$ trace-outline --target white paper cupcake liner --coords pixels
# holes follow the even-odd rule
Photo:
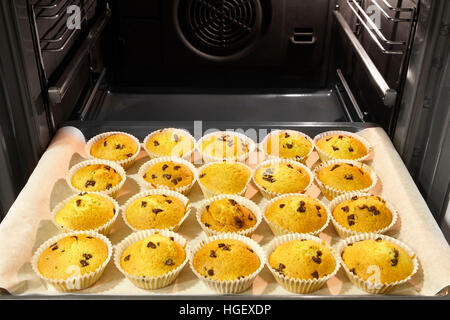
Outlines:
[[[408,282],[419,269],[419,263],[416,254],[404,243],[394,238],[375,233],[366,233],[349,237],[337,243],[334,247],[342,266],[351,282],[356,286],[362,290],[372,294],[384,294],[388,293],[400,285]],[[349,245],[359,241],[372,239],[374,240],[380,238],[383,240],[389,241],[403,248],[409,255],[412,259],[413,263],[413,271],[410,276],[400,281],[389,283],[375,283],[368,281],[366,281],[358,277],[349,270],[345,264],[341,256],[344,249]]]
[[[167,230],[171,231],[176,232],[187,218],[191,211],[191,204],[188,198],[180,193],[171,190],[163,189],[153,189],[149,190],[146,190],[139,193],[128,199],[127,201],[120,209],[123,220],[127,226],[135,232],[139,232],[144,230],[137,229],[131,225],[126,216],[126,212],[129,206],[135,201],[141,198],[152,195],[165,195],[174,197],[182,201],[185,207],[185,213],[181,220],[175,225],[168,228],[161,229],[155,228],[150,228],[148,229],[161,230]]]
[[[370,143],[364,138],[360,135],[351,132],[345,131],[329,131],[316,135],[313,140],[315,150],[318,152],[319,157],[322,162],[325,162],[331,160],[347,160],[343,159],[336,158],[328,154],[323,151],[317,146],[317,142],[321,139],[327,136],[332,135],[345,135],[350,136],[358,140],[363,143],[367,150],[367,154],[362,157],[355,159],[351,160],[356,161],[362,162],[366,160],[371,156],[371,152],[373,152],[373,149]]]
[[[175,157],[158,157],[146,162],[139,168],[138,175],[138,182],[142,190],[155,189],[164,189],[171,190],[187,195],[195,184],[197,180],[197,172],[196,168],[192,164],[192,163],[188,161],[181,158]],[[143,177],[147,170],[151,168],[155,164],[163,162],[169,162],[167,161],[175,162],[173,163],[181,164],[189,168],[193,175],[193,179],[191,183],[187,185],[180,187],[176,187],[171,189],[169,186],[157,184],[153,184],[146,181]]]
[[[306,171],[310,179],[309,184],[305,187],[303,191],[295,193],[305,193],[312,185],[314,181],[314,176],[310,169],[305,165],[298,161],[293,160],[289,159],[277,158],[266,160],[262,162],[254,169],[253,173],[252,180],[254,184],[266,199],[272,199],[278,196],[283,195],[283,193],[275,192],[270,191],[265,189],[256,182],[255,177],[257,173],[260,168],[269,164],[271,165],[281,163],[286,163],[301,167],[305,171]]]
[[[49,284],[59,291],[68,292],[81,290],[89,287],[96,283],[103,273],[112,256],[113,250],[111,242],[104,235],[90,231],[76,231],[78,232],[67,233],[63,233],[51,238],[46,241],[37,249],[32,258],[31,262],[32,268],[37,275],[45,282]],[[67,279],[50,279],[43,276],[38,269],[38,261],[44,250],[63,238],[75,235],[79,235],[81,234],[92,236],[100,239],[108,246],[108,255],[105,261],[95,271],[82,275],[75,275]]]
[[[374,188],[378,180],[377,176],[373,169],[363,163],[351,160],[329,160],[331,161],[324,162],[320,164],[315,168],[313,172],[315,180],[320,189],[326,198],[331,201],[333,199],[343,194],[354,192],[366,193],[373,188]],[[363,189],[347,191],[328,186],[321,182],[318,178],[318,173],[324,168],[337,164],[341,164],[344,163],[351,164],[369,174],[372,181],[372,184],[368,187]]]
[[[193,247],[189,261],[190,267],[194,274],[211,289],[222,294],[235,294],[240,293],[248,289],[253,283],[256,277],[263,269],[266,261],[265,254],[262,248],[253,240],[245,236],[233,233],[227,233],[209,237],[208,239],[202,240]],[[256,253],[260,260],[260,267],[253,273],[243,278],[234,280],[214,280],[206,278],[196,271],[193,265],[193,259],[196,253],[204,246],[209,243],[221,239],[230,239],[242,241],[252,249]]]
[[[115,212],[114,216],[108,221],[103,225],[93,229],[85,230],[81,231],[91,231],[96,232],[102,234],[106,236],[110,233],[114,223],[118,217],[120,209],[119,205],[117,201],[111,197],[107,195],[94,192],[85,192],[81,194],[83,194],[98,194],[114,204]],[[74,230],[60,224],[56,222],[55,218],[58,212],[63,209],[63,207],[73,199],[79,196],[80,194],[74,194],[57,204],[54,208],[51,213],[52,221],[57,228],[62,232],[67,233],[77,232],[82,230]]]
[[[82,168],[91,165],[97,165],[99,164],[108,166],[116,170],[117,174],[118,172],[122,178],[121,182],[108,190],[95,191],[95,193],[105,194],[115,198],[118,194],[120,190],[123,186],[126,180],[127,176],[125,171],[123,167],[114,162],[103,160],[93,159],[95,160],[89,160],[83,161],[71,167],[66,177],[66,180],[73,192],[78,194],[80,193],[87,192],[86,190],[82,190],[75,188],[72,184],[72,179],[76,172]]]
[[[133,233],[124,239],[118,244],[115,246],[114,263],[118,270],[136,287],[148,290],[153,290],[162,288],[168,286],[174,282],[188,261],[191,253],[191,250],[187,240],[177,233],[167,230],[160,230],[152,229],[150,230],[145,230]],[[158,234],[167,237],[172,237],[174,241],[184,248],[186,255],[185,259],[181,265],[168,273],[158,276],[152,277],[138,276],[132,275],[123,270],[120,263],[120,260],[123,253],[129,246],[154,234]]]
[[[106,160],[107,159],[103,159],[97,158],[93,156],[92,155],[90,151],[93,145],[94,145],[99,141],[102,139],[114,134],[122,134],[127,136],[133,139],[138,147],[138,148],[135,154],[131,157],[127,159],[116,161],[108,160],[114,162],[120,165],[126,170],[132,166],[135,162],[136,159],[140,152],[141,148],[141,144],[139,140],[137,138],[130,134],[123,132],[117,131],[113,131],[111,132],[106,132],[95,136],[89,140],[86,144],[86,152],[90,159]]]
[[[209,198],[223,194],[224,193],[220,193],[216,192],[210,190],[202,184],[200,177],[201,173],[206,167],[219,163],[223,163],[223,161],[218,161],[220,162],[210,162],[205,164],[197,169],[197,171],[198,183],[200,187],[205,198]],[[249,173],[249,177],[247,182],[242,190],[236,193],[236,195],[243,196],[246,192],[253,175],[253,170],[248,166],[243,163],[239,162],[231,162],[242,166],[246,168],[247,169]]]
[[[164,130],[172,130],[176,132],[180,132],[181,135],[184,135],[191,139],[193,143],[193,145],[192,149],[181,157],[183,159],[190,162],[191,161],[191,157],[193,153],[195,150],[196,141],[194,137],[186,130],[178,128],[163,128],[165,129],[160,129],[152,132],[145,137],[143,142],[142,144],[142,148],[146,151],[150,158],[151,159],[153,159],[161,157],[168,157],[165,155],[160,155],[151,151],[147,148],[147,143],[150,138],[154,135]]]
[[[217,132],[213,132],[206,135],[197,141],[196,149],[205,163],[224,161],[231,162],[245,162],[249,156],[256,148],[256,144],[252,139],[245,135],[237,132],[229,131],[221,131]],[[213,136],[219,136],[223,134],[234,136],[240,138],[248,144],[249,150],[248,152],[244,154],[239,156],[223,157],[217,157],[209,155],[203,152],[201,146],[203,141]]]
[[[269,133],[263,140],[259,145],[258,148],[263,152],[266,159],[268,159],[281,158],[294,160],[300,162],[304,164],[306,160],[311,154],[314,150],[314,143],[312,139],[307,135],[299,131],[293,130],[274,130]],[[295,158],[286,158],[279,156],[272,155],[267,153],[266,145],[268,140],[273,136],[284,132],[293,134],[294,135],[300,135],[307,139],[311,144],[311,148],[309,152],[303,157]]]
[[[340,268],[340,261],[338,255],[332,247],[319,238],[308,234],[302,234],[297,233],[293,234],[287,234],[273,239],[266,247],[266,265],[278,283],[285,289],[291,292],[299,294],[304,294],[311,293],[320,289],[324,286],[327,281],[336,275]],[[269,262],[269,257],[276,248],[282,244],[287,242],[302,239],[309,240],[317,242],[327,247],[330,251],[335,261],[335,269],[327,276],[316,279],[299,279],[291,278],[279,273],[273,268],[271,266]]]
[[[362,234],[365,232],[359,232],[351,230],[345,227],[340,225],[335,219],[333,215],[333,212],[337,205],[341,203],[350,199],[355,196],[374,196],[367,193],[355,192],[344,194],[335,198],[330,202],[329,207],[330,214],[332,223],[339,236],[342,238],[346,238],[352,236]],[[388,201],[381,197],[378,197],[385,201],[385,205],[392,215],[392,220],[390,224],[384,228],[376,230],[371,231],[371,233],[383,234],[388,231],[396,224],[398,217],[398,212],[394,205]]]
[[[322,205],[325,210],[327,215],[327,219],[324,225],[319,229],[312,232],[306,233],[308,234],[316,236],[325,230],[329,224],[331,216],[328,206],[321,201],[304,194],[300,193],[287,193],[289,194],[284,194],[271,199],[265,206],[263,212],[263,216],[264,220],[268,225],[275,236],[280,236],[293,233],[299,233],[285,229],[278,225],[272,222],[267,218],[266,213],[268,209],[272,204],[281,199],[286,197],[295,196],[302,196],[310,198]],[[305,232],[301,234],[306,234]]]
[[[238,204],[247,208],[254,214],[256,218],[256,222],[254,226],[250,228],[244,230],[240,230],[234,233],[249,237],[253,234],[253,233],[258,227],[262,221],[262,215],[259,206],[252,201],[244,197],[236,195],[228,195],[224,194],[207,199],[203,200],[199,205],[196,212],[196,217],[197,221],[207,236],[211,236],[218,235],[225,233],[232,233],[230,232],[222,232],[214,230],[206,226],[201,220],[202,215],[208,205],[215,201],[222,199],[230,199],[235,200]]]

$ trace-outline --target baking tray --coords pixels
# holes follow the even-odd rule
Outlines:
[[[218,130],[235,129],[245,130],[252,129],[263,133],[254,140],[259,142],[263,139],[267,130],[278,129],[293,129],[301,131],[312,137],[322,132],[332,130],[344,130],[352,132],[357,132],[369,128],[380,128],[374,123],[358,123],[298,122],[248,122],[207,121],[202,122],[200,131],[195,133],[193,121],[85,121],[75,121],[65,124],[80,130],[87,140],[99,133],[109,131],[124,131],[134,135],[142,141],[149,132],[162,128],[169,127],[183,128],[189,131],[195,136],[213,128]],[[151,299],[163,299],[182,300],[186,299],[199,300],[215,300],[219,299],[236,300],[286,300],[321,299],[326,300],[333,299],[352,300],[356,299],[405,300],[417,299],[422,300],[449,299],[448,288],[444,288],[434,296],[412,295],[329,295],[256,295],[247,294],[231,295],[212,294],[190,295],[110,295],[73,293],[69,294],[21,295],[11,295],[5,290],[0,290],[0,299],[53,299],[57,300],[72,299],[106,299],[117,300],[130,299],[134,300]]]

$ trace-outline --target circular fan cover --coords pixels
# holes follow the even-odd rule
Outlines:
[[[259,0],[179,0],[177,8],[177,20],[181,37],[189,48],[201,55],[216,60],[223,60],[236,58],[245,54],[254,42],[261,28],[262,18],[262,9]]]

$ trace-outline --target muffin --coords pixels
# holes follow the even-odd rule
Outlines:
[[[199,141],[197,147],[203,158],[207,162],[218,161],[223,160],[244,161],[254,149],[254,144],[249,138],[244,135],[232,132],[221,131],[212,133],[205,136]]]
[[[336,198],[330,205],[332,212],[333,223],[340,236],[346,237],[352,234],[362,233],[383,232],[388,230],[396,221],[396,212],[394,208],[379,196],[364,194],[353,193]]]
[[[350,237],[338,244],[338,249],[340,252],[344,268],[350,280],[356,285],[362,289],[372,293],[385,293],[391,290],[399,284],[407,281],[417,270],[417,261],[415,255],[405,246],[395,239],[381,235],[371,234],[366,234],[360,236]]]
[[[205,245],[199,250],[195,254],[193,258],[192,264],[198,274],[208,279],[222,281],[231,281],[246,277],[257,271],[260,267],[262,262],[252,248],[245,243],[241,241],[233,239],[220,239],[211,242]]]
[[[317,136],[316,136],[314,140],[316,148],[322,161],[327,161],[333,159],[339,159],[361,161],[365,160],[370,155],[371,147],[367,141],[359,135],[343,131],[330,131]]]
[[[186,159],[190,157],[195,147],[195,140],[186,130],[171,128],[166,128],[154,132],[147,136],[144,142],[145,149],[151,158],[166,156],[170,156],[184,158]]]
[[[92,160],[93,161],[86,161],[78,164],[71,168],[68,175],[68,180],[69,184],[77,193],[82,192],[101,192],[114,196],[126,179],[126,175],[122,167],[118,166],[111,162],[100,162]]]
[[[173,230],[178,228],[185,219],[190,210],[189,200],[182,195],[177,193],[168,191],[151,190],[136,195],[128,200],[123,209],[123,216],[127,225],[135,231],[150,229],[168,229]]]
[[[284,159],[278,159],[276,160],[270,160],[262,162],[256,169],[253,178],[255,184],[265,197],[272,198],[275,196],[290,193],[303,193],[312,183],[312,175],[309,169],[300,163],[295,161]]]
[[[265,219],[276,236],[288,233],[303,233],[318,234],[328,225],[329,219],[328,210],[326,206],[321,202],[308,196],[299,194],[289,194],[273,198],[267,206],[265,212]]]
[[[144,164],[140,169],[138,174],[142,180],[143,188],[164,188],[186,194],[190,191],[195,182],[196,177],[195,176],[196,169],[192,164],[180,158],[170,157],[159,157],[161,158],[154,159]]]
[[[238,203],[243,201],[239,197],[237,202],[235,198],[230,197],[226,197],[216,199],[211,202],[209,200],[206,206],[199,208],[203,212],[200,212],[200,223],[206,227],[216,232],[223,233],[232,232],[244,232],[255,227],[257,223],[257,218],[250,208]]]
[[[88,154],[94,158],[117,162],[125,168],[128,168],[132,165],[140,150],[140,144],[138,139],[129,134],[120,132],[112,132],[110,133],[103,133],[92,138],[87,144]]]
[[[146,230],[133,233],[121,241],[115,248],[114,262],[119,271],[133,284],[139,288],[153,290],[168,286],[175,280],[187,262],[190,255],[190,247],[187,241],[183,237],[176,233],[166,230]]]
[[[263,144],[263,149],[264,153],[270,157],[276,157],[290,159],[302,162],[304,162],[309,155],[313,149],[313,144],[311,139],[307,136],[297,131],[291,130],[283,130],[281,131],[276,131],[271,133],[264,139]]]
[[[117,202],[108,196],[94,193],[82,193],[71,197],[59,205],[55,207],[53,214],[53,220],[59,228],[66,232],[74,231],[93,230],[104,234],[108,234],[113,222],[117,216],[118,210],[118,206]]]
[[[35,253],[32,259],[32,265],[35,272],[44,280],[54,286],[59,290],[65,291],[80,290],[88,287],[95,283],[100,277],[110,259],[112,252],[112,248],[111,244],[107,238],[95,232],[75,232],[54,237],[45,242]]]
[[[335,197],[341,194],[355,191],[366,192],[375,186],[377,179],[373,171],[367,166],[359,162],[347,160],[336,160],[323,163],[315,169],[315,175],[316,181],[322,191],[328,200],[331,200]]]
[[[198,170],[198,180],[205,197],[209,197],[220,194],[243,194],[247,187],[251,177],[251,169],[245,165],[237,162],[218,162],[205,165]]]

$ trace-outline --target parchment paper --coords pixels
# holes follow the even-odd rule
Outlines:
[[[35,294],[48,295],[63,294],[47,286],[33,273],[30,262],[34,251],[44,242],[59,232],[50,220],[50,212],[53,207],[72,193],[64,179],[69,167],[87,158],[84,147],[86,139],[77,128],[65,127],[60,129],[34,171],[26,185],[0,225],[0,286],[17,295],[28,295]],[[374,146],[374,157],[367,164],[373,168],[381,181],[372,191],[386,198],[398,208],[400,215],[400,221],[387,235],[392,236],[404,242],[416,252],[421,265],[420,269],[410,282],[396,289],[390,294],[399,295],[434,295],[441,289],[450,284],[450,248],[427,206],[402,161],[385,132],[380,128],[368,128],[359,133]],[[148,291],[134,287],[117,269],[111,260],[102,277],[94,286],[76,293],[86,295],[171,295],[217,295],[194,276],[188,265],[183,270],[175,283],[168,287],[153,291]],[[189,196],[194,208],[178,232],[194,243],[206,236],[195,219],[195,209],[203,198],[200,188],[196,183]],[[293,295],[277,284],[269,270],[265,267],[255,281],[253,286],[242,294],[251,295]],[[341,268],[336,277],[329,280],[325,286],[313,295],[366,295],[366,293],[352,285]],[[150,158],[142,151],[135,165],[127,171],[127,180],[117,199],[121,205],[129,198],[140,190],[136,180],[137,169]],[[109,237],[114,246],[130,234],[130,230],[119,216]],[[263,220],[252,238],[264,248],[274,236]],[[319,237],[333,245],[340,240],[331,223]],[[246,195],[262,207],[267,201],[257,192],[255,187],[251,186]],[[321,194],[317,186],[313,186],[307,193],[316,196],[327,204],[328,202]],[[307,161],[307,165],[313,166],[318,157],[315,151]],[[258,157],[259,153],[251,156]]]

